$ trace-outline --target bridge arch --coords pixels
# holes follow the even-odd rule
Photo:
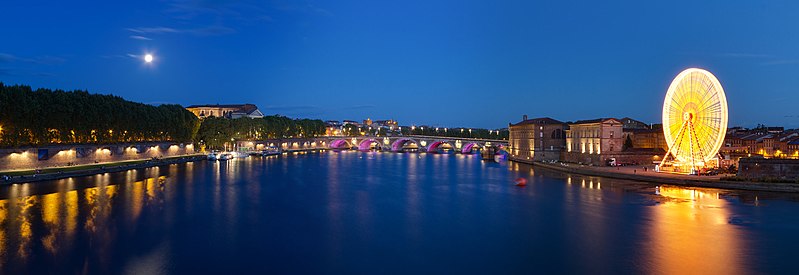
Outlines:
[[[383,148],[381,146],[381,142],[375,139],[371,138],[366,138],[368,139],[363,139],[359,144],[358,146],[359,150],[363,151],[367,151],[371,149],[372,145],[372,144],[376,144],[375,148],[379,149]]]
[[[456,148],[453,144],[447,141],[435,141],[429,145],[427,149],[427,152],[432,153],[437,152],[438,149],[443,146],[447,146],[454,149],[455,148]]]
[[[401,151],[406,144],[411,143],[415,144],[418,146],[420,145],[419,142],[413,139],[409,138],[399,138],[392,143],[391,148],[392,151],[397,152]]]
[[[332,141],[331,140],[329,147],[332,149],[348,149],[352,147],[352,144],[348,141],[345,139],[337,139]]]
[[[470,154],[475,147],[478,149],[482,148],[481,147],[480,144],[479,144],[475,142],[470,142],[463,146],[462,150],[461,151],[462,154]]]

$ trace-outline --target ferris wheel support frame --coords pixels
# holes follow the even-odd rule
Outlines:
[[[676,150],[675,154],[679,154],[682,148],[682,140],[685,135],[686,131],[689,137],[689,148],[691,156],[691,163],[692,173],[695,171],[699,171],[699,166],[696,165],[696,161],[694,149],[694,142],[698,143],[699,142],[694,129],[692,121],[692,114],[685,114],[690,118],[685,120],[681,126],[676,139],[675,138]],[[663,164],[667,163],[668,158],[671,154],[672,147],[671,146],[662,159],[661,163],[657,165],[657,171],[660,171],[663,166]],[[704,153],[701,148],[697,148],[700,159],[704,162],[705,157]],[[676,158],[672,156],[672,159],[676,160]]]

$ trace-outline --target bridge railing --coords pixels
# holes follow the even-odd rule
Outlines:
[[[427,138],[434,139],[440,139],[461,140],[482,141],[484,141],[498,143],[505,143],[509,142],[507,140],[489,139],[476,138],[462,137],[439,136],[438,136],[416,135],[408,135],[403,137]]]

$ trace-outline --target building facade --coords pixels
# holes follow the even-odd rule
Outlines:
[[[665,152],[668,151],[668,145],[665,138],[662,128],[656,129],[623,129],[625,138],[624,142],[626,143],[627,136],[631,141],[632,148],[639,149],[661,149]]]
[[[217,104],[215,105],[193,105],[186,107],[187,110],[195,114],[198,118],[215,117],[222,117],[234,119],[243,117],[256,118],[260,118],[264,117],[263,113],[259,110],[257,106],[253,104],[233,104],[223,105]]]
[[[568,124],[569,129],[566,132],[566,151],[564,155],[564,160],[568,162],[584,163],[594,165],[605,165],[607,161],[622,154],[624,140],[623,129],[623,124],[620,120],[613,118],[602,118],[598,119],[578,121],[573,123]]]
[[[521,122],[514,124],[509,124],[509,158],[517,160],[540,161],[547,161],[560,160],[561,154],[565,146],[566,128],[566,124],[557,120],[548,117],[529,119],[528,120],[526,114]]]

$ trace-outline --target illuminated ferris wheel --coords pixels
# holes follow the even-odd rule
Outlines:
[[[664,136],[669,148],[659,167],[669,164],[676,166],[689,166],[691,172],[707,166],[708,162],[715,160],[725,138],[728,120],[728,113],[726,97],[723,89],[717,78],[706,70],[695,68],[689,68],[678,74],[669,87],[664,102],[662,115]]]

